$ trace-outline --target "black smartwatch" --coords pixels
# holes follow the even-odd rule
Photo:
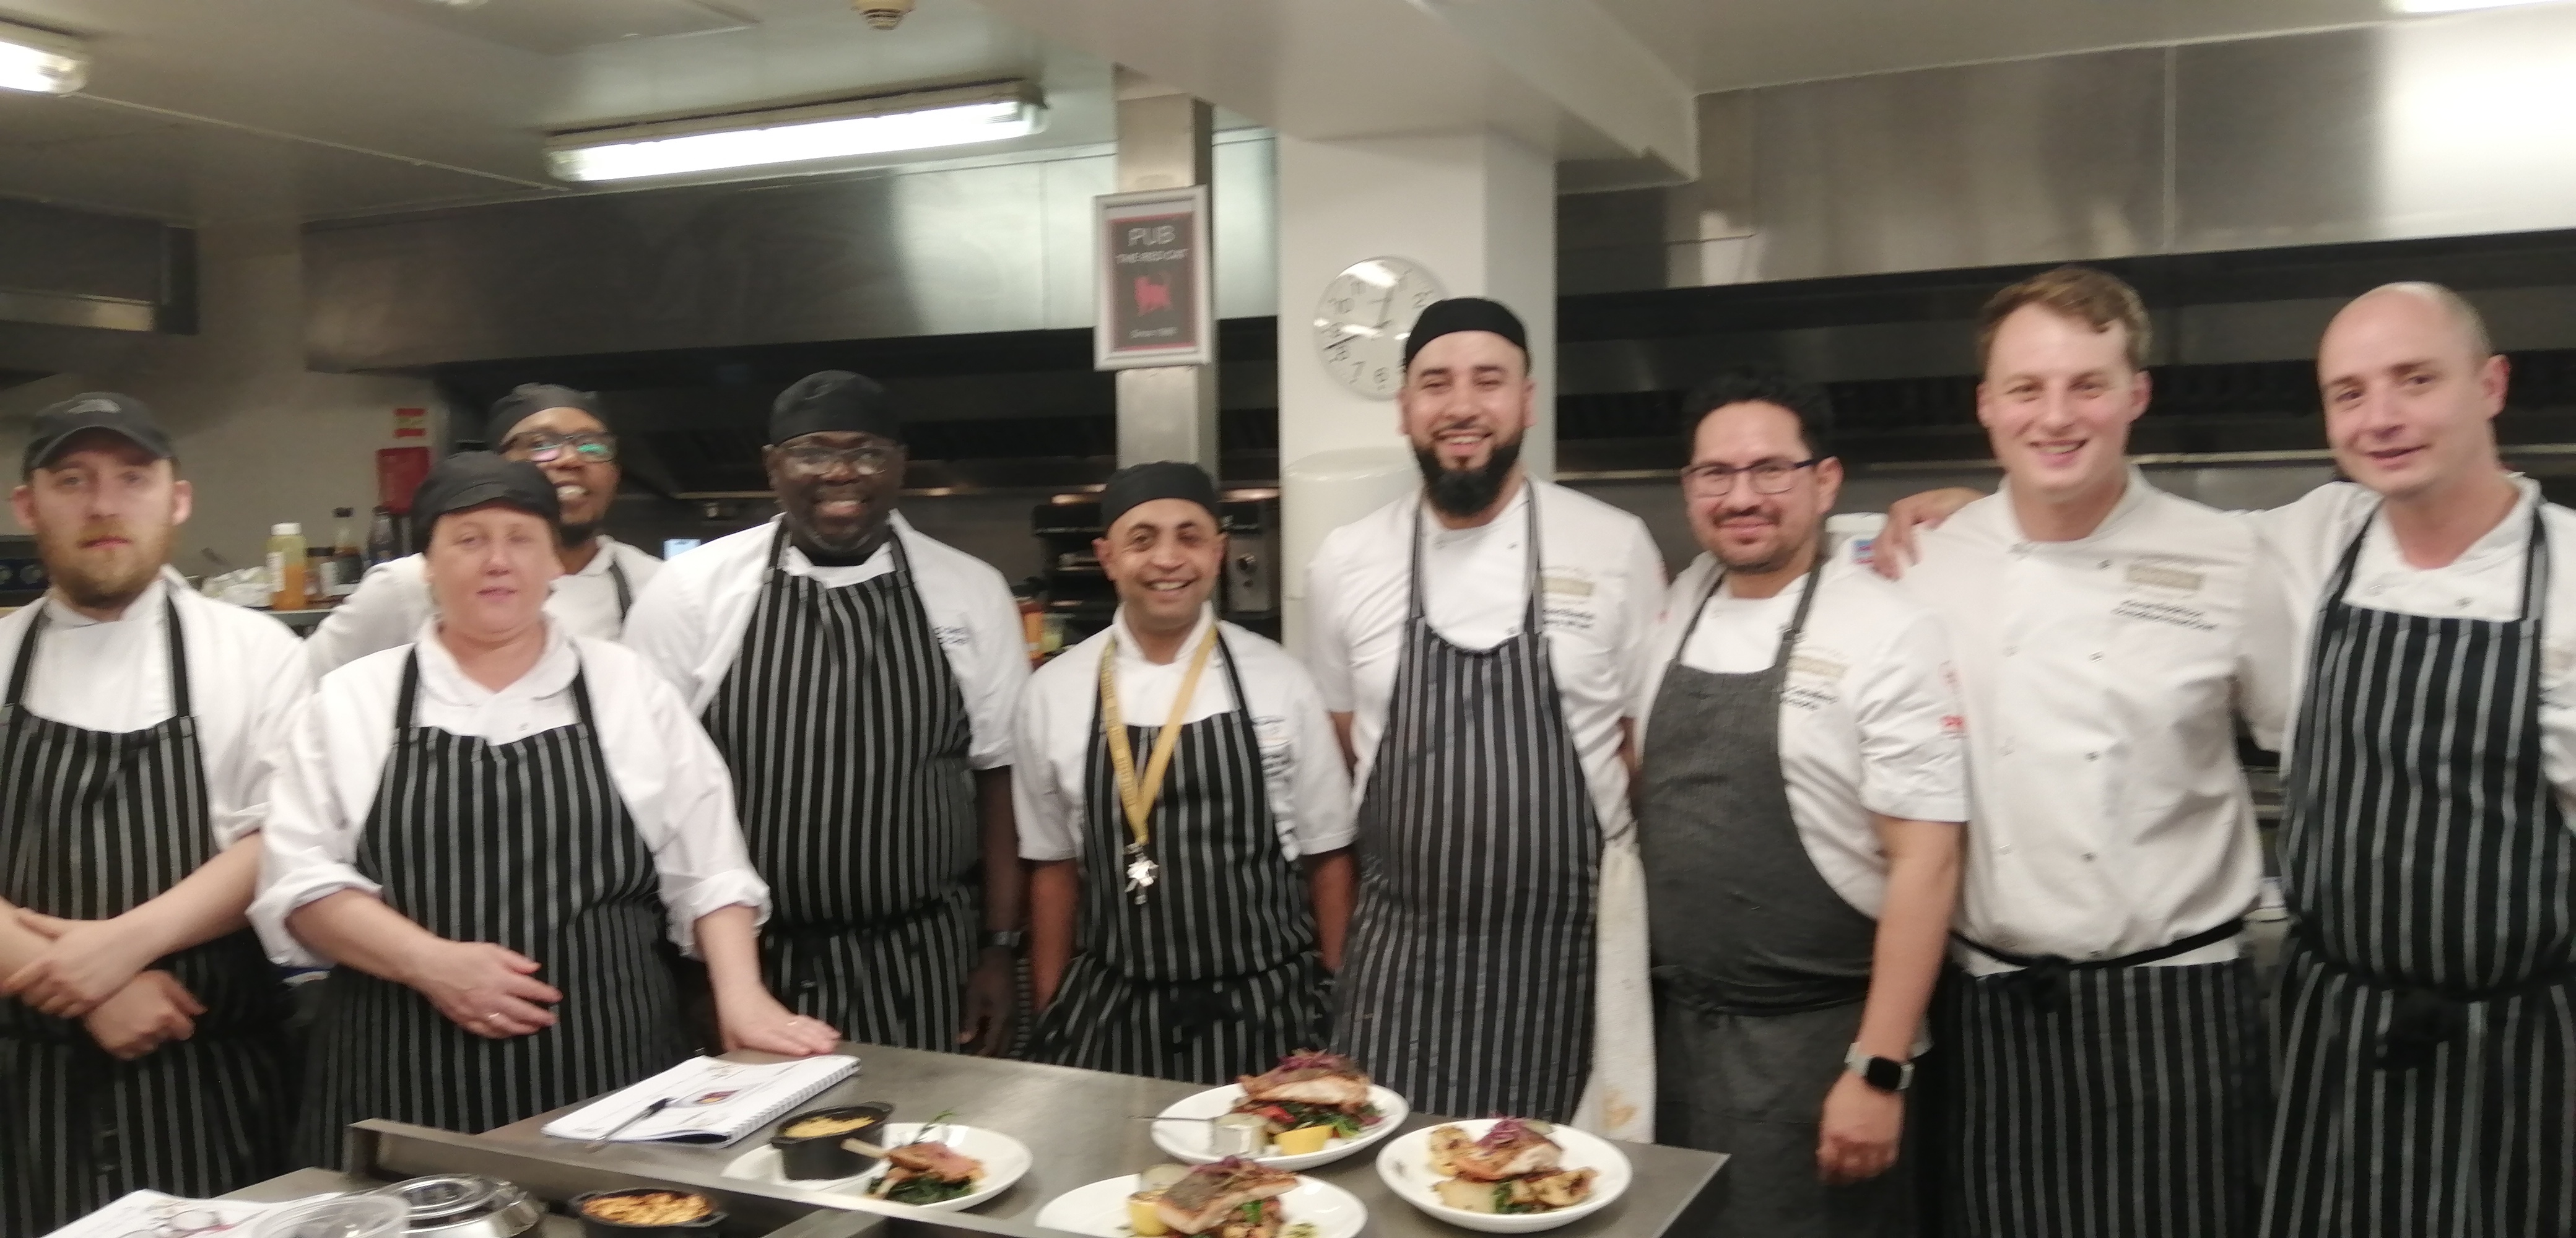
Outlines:
[[[1910,1086],[1914,1068],[1912,1062],[1901,1062],[1869,1055],[1856,1042],[1847,1052],[1845,1063],[1846,1069],[1859,1077],[1872,1088],[1887,1093],[1901,1093]]]
[[[1011,930],[985,930],[982,936],[981,943],[983,949],[1000,949],[1012,951],[1019,950],[1026,940],[1026,930],[1013,929]]]

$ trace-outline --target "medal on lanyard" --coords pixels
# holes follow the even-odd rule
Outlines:
[[[1196,687],[1218,638],[1214,622],[1196,649],[1165,724],[1156,737],[1141,784],[1134,766],[1133,753],[1119,707],[1114,672],[1117,643],[1114,633],[1104,647],[1100,664],[1100,717],[1131,839],[1124,849],[1126,890],[1135,904],[1143,905],[1147,890],[1157,882],[1159,868],[1146,853],[1150,838],[1150,814],[1167,772],[1181,726],[1194,697]]]

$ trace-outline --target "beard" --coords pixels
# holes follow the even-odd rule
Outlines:
[[[53,586],[76,607],[94,610],[116,609],[132,602],[158,575],[167,560],[171,534],[168,528],[135,528],[114,521],[90,523],[77,530],[39,535],[39,554]],[[127,545],[109,548],[84,548],[81,542],[105,536],[127,538]]]
[[[573,549],[589,543],[599,532],[598,523],[580,525],[564,524],[559,526],[559,545],[565,549]]]
[[[1453,517],[1477,516],[1492,507],[1501,494],[1518,459],[1522,442],[1517,436],[1508,441],[1496,443],[1484,465],[1468,469],[1448,469],[1440,463],[1435,448],[1415,448],[1414,452],[1429,500],[1437,511]]]

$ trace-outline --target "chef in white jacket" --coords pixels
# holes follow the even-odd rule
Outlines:
[[[604,532],[601,526],[614,502],[622,474],[616,462],[618,446],[594,394],[549,384],[522,384],[495,403],[485,435],[492,452],[537,464],[554,486],[564,515],[558,558],[562,568],[546,600],[547,612],[566,623],[575,634],[617,640],[634,602],[661,567],[661,560]],[[376,565],[306,639],[305,648],[317,676],[372,652],[409,643],[434,609],[423,556],[416,554]]]

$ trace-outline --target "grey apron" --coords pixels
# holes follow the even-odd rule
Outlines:
[[[1769,668],[1749,674],[1717,674],[1686,666],[1680,659],[1724,572],[1698,598],[1655,697],[1642,756],[1640,851],[1647,878],[1657,1014],[1658,1142],[1731,1154],[1729,1196],[1711,1235],[1779,1238],[1910,1234],[1912,1203],[1907,1157],[1876,1179],[1832,1188],[1817,1179],[1821,1106],[1844,1072],[1844,1055],[1858,1034],[1878,926],[1833,889],[1815,867],[1793,820],[1778,749],[1779,718],[1790,661],[1818,588],[1822,568],[1810,572]]]

